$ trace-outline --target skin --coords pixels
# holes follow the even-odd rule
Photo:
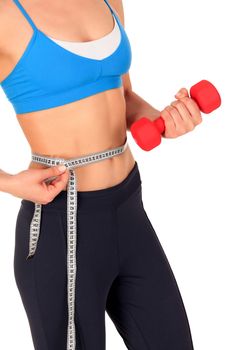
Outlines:
[[[161,111],[156,109],[133,91],[129,72],[122,76],[123,86],[119,88],[114,88],[62,106],[34,112],[15,115],[28,142],[32,152],[54,157],[71,158],[120,146],[124,143],[126,133],[134,121],[145,115],[152,120],[162,116],[165,122],[166,131],[162,136],[166,138],[175,138],[193,130],[202,120],[200,111],[195,101],[190,98],[186,88],[180,89],[180,94],[175,95],[176,100],[172,102]],[[30,15],[37,27],[47,35],[61,40],[76,41],[91,41],[102,37],[111,31],[113,27],[113,20],[110,10],[104,1],[94,0],[69,0],[69,4],[61,0],[52,0],[48,1],[40,0],[33,1],[27,0],[21,0],[21,3]],[[0,190],[10,193],[20,198],[24,198],[42,203],[48,203],[62,190],[67,189],[68,171],[62,173],[58,171],[57,167],[49,168],[37,163],[30,162],[27,169],[13,175],[0,170]],[[24,51],[33,33],[32,28],[13,1],[7,0],[1,0],[0,5],[0,79],[1,82],[12,70]],[[78,180],[78,191],[86,191],[100,189],[112,186],[122,181],[130,172],[134,164],[135,160],[128,145],[125,152],[115,157],[75,169]],[[125,26],[122,0],[108,0],[121,22]],[[57,175],[57,179],[47,185],[43,182],[46,178]]]

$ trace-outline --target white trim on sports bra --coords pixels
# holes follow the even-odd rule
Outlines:
[[[50,39],[55,42],[62,47],[71,52],[79,55],[94,59],[102,59],[112,54],[116,49],[120,42],[121,38],[121,34],[119,26],[114,16],[113,15],[114,21],[114,27],[112,31],[103,37],[95,40],[83,42],[79,42],[67,41],[59,40],[49,36]]]

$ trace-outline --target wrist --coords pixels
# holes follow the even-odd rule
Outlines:
[[[16,179],[15,175],[3,172],[2,170],[0,173],[0,190],[1,192],[5,192],[11,194],[13,194],[16,183]]]

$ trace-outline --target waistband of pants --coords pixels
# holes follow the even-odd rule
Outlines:
[[[139,170],[137,161],[135,161],[134,165],[130,172],[124,180],[117,184],[107,188],[87,191],[77,191],[78,201],[78,210],[98,210],[102,208],[106,208],[110,206],[115,206],[119,205],[125,201],[132,194],[141,187],[141,178]],[[67,190],[62,190],[52,201],[46,204],[43,204],[43,211],[50,210],[61,210],[65,211],[67,208]],[[24,207],[34,210],[34,202],[22,198],[21,202]]]

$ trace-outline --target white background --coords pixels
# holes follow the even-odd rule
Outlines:
[[[233,232],[232,204],[233,200],[232,178],[233,174],[231,152],[233,145],[232,137],[233,121],[231,99],[233,74],[232,69],[233,57],[231,47],[233,27],[230,8],[231,2],[226,0],[219,1],[209,0],[185,0],[143,1],[123,0],[125,16],[125,27],[131,42],[133,55],[130,73],[133,90],[156,108],[160,110],[175,100],[174,95],[181,87],[189,88],[198,81],[206,79],[215,84],[222,96],[222,107],[211,114],[203,116],[203,123],[196,127],[194,131],[176,139],[163,139],[161,146],[149,152],[140,149],[128,133],[129,143],[135,158],[138,162],[142,180],[144,206],[167,255],[180,288],[190,323],[195,350],[229,350],[233,348],[232,331],[233,296],[232,275],[233,258],[231,236]],[[1,327],[0,348],[32,350],[33,348],[28,322],[14,279],[13,268],[14,234],[16,216],[21,200],[6,193],[0,193],[0,258],[1,288],[0,293]],[[10,173],[15,173],[26,168],[30,159],[30,150],[16,119],[13,109],[0,88],[0,167]],[[106,313],[106,335],[107,349],[127,349]]]

